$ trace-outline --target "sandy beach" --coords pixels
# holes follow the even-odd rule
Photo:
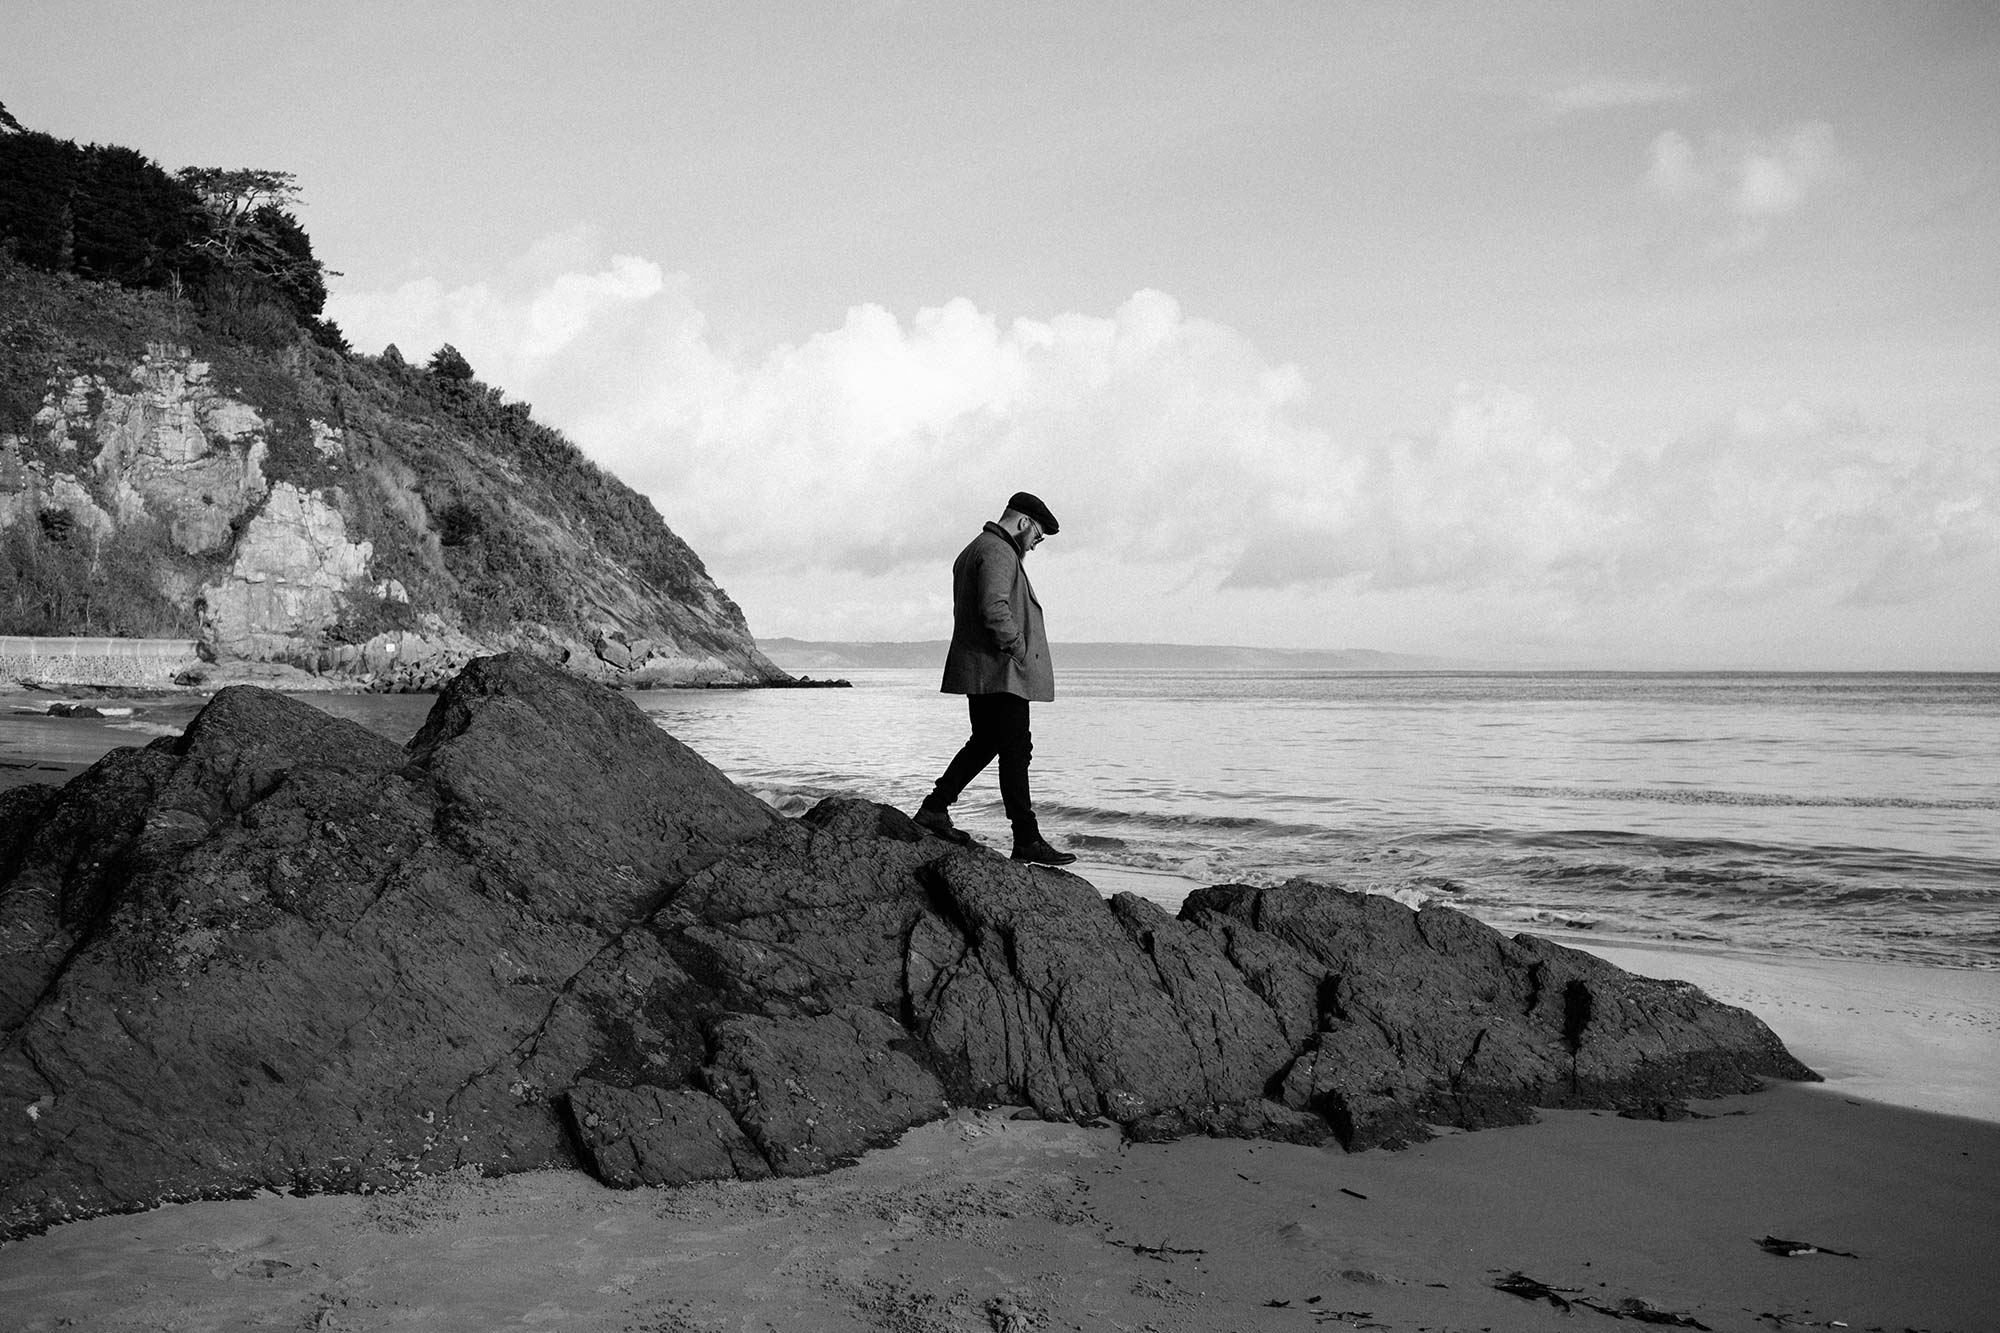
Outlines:
[[[7,1330],[464,1329],[621,1330],[1286,1330],[1337,1327],[1419,1331],[1572,1329],[1619,1322],[1727,1330],[1793,1328],[1976,1330],[2000,1328],[1992,1255],[2000,1248],[2000,974],[1576,942],[1636,972],[1691,979],[1719,998],[1753,1008],[1828,1082],[1699,1104],[1694,1118],[1661,1124],[1590,1112],[1547,1112],[1536,1126],[1449,1134],[1407,1151],[1354,1153],[1238,1141],[1125,1144],[1116,1130],[1022,1119],[1010,1108],[962,1111],[827,1177],[618,1193],[579,1173],[540,1172],[487,1181],[466,1170],[396,1196],[261,1197],[84,1221],[0,1249],[0,1327]],[[1087,866],[1103,887],[1160,887]]]

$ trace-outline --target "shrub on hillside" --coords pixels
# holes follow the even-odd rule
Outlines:
[[[201,291],[201,300],[207,314],[209,326],[220,335],[265,351],[274,351],[294,343],[299,335],[299,325],[295,314],[268,285],[242,273],[215,273]]]
[[[43,524],[21,522],[0,530],[0,635],[194,638],[199,628],[194,609],[162,594],[172,556],[157,524],[130,523],[103,540],[73,526],[58,541]]]

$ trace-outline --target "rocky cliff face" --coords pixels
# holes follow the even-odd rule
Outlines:
[[[1419,910],[1317,884],[1204,890],[1174,918],[1130,894],[1106,901],[1084,880],[927,837],[897,810],[850,798],[783,820],[662,731],[626,699],[520,654],[477,660],[449,685],[407,748],[268,690],[222,691],[180,737],[114,753],[63,788],[21,787],[0,795],[0,1236],[98,1212],[275,1187],[371,1189],[470,1164],[494,1173],[577,1164],[620,1186],[820,1172],[957,1104],[1020,1103],[1049,1118],[1107,1119],[1146,1139],[1201,1132],[1388,1147],[1427,1137],[1433,1124],[1475,1127],[1532,1120],[1537,1106],[1601,1106],[1666,1115],[1684,1098],[1755,1090],[1763,1077],[1813,1078],[1752,1015],[1529,936],[1505,937],[1447,908]]]
[[[475,383],[446,383],[394,361],[347,357],[304,342],[262,351],[180,329],[161,299],[33,274],[0,262],[0,398],[0,528],[18,573],[0,632],[198,637],[215,663],[270,663],[388,686],[435,686],[474,656],[506,647],[528,647],[596,678],[637,683],[764,682],[786,677],[757,651],[741,613],[643,499],[602,473],[520,406]]]

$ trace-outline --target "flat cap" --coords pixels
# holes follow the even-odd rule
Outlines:
[[[1059,532],[1059,524],[1045,504],[1036,496],[1027,492],[1015,492],[1008,501],[1007,508],[1032,518],[1048,536]]]

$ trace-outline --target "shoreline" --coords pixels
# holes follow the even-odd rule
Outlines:
[[[0,790],[31,783],[62,786],[114,748],[143,745],[160,736],[177,734],[221,687],[250,683],[295,696],[309,696],[322,710],[368,725],[370,718],[347,707],[349,701],[369,700],[371,708],[409,709],[405,730],[378,732],[401,744],[418,729],[436,697],[436,690],[378,691],[282,669],[293,674],[278,682],[268,678],[222,679],[201,686],[33,685],[0,681]],[[850,681],[809,679],[751,684],[696,683],[610,686],[623,692],[732,691],[850,688]],[[62,716],[51,710],[70,705],[137,708],[139,717]]]
[[[1626,937],[1608,939],[1577,931],[1537,930],[1526,932],[1590,953],[1638,975],[1691,982],[1719,1001],[1748,1009],[1766,1023],[1796,1056],[1826,1079],[1821,1090],[1909,1109],[2000,1122],[2000,970],[1883,961],[1814,954],[1781,955],[1720,946]],[[1165,904],[1201,885],[1171,873],[1089,863],[1087,859],[1071,867],[1107,894],[1127,890]]]
[[[1557,942],[1592,953],[1638,975],[1692,982],[1717,1000],[1750,1010],[1770,1027],[1796,1056],[1826,1078],[1816,1091],[1910,1109],[2000,1124],[2000,971],[1803,955],[1783,956],[1640,941],[1601,942],[1553,933]]]

